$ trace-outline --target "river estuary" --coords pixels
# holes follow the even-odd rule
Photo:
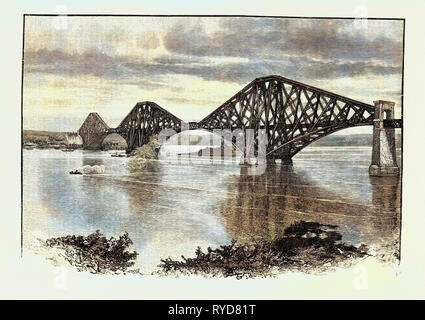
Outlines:
[[[161,258],[187,256],[193,256],[196,247],[216,247],[230,242],[232,238],[242,242],[258,239],[274,239],[280,236],[285,228],[295,221],[303,220],[336,225],[344,241],[357,245],[363,243],[370,247],[383,260],[392,260],[397,252],[400,221],[401,182],[399,177],[369,177],[368,171],[371,155],[371,147],[341,147],[335,148],[311,147],[305,149],[295,157],[292,169],[283,169],[279,166],[268,167],[266,173],[261,175],[248,175],[245,167],[236,163],[204,160],[182,161],[176,157],[161,161],[153,161],[142,175],[131,175],[127,168],[128,158],[112,157],[110,152],[95,152],[79,150],[64,153],[60,150],[23,150],[23,162],[24,254],[36,237],[47,238],[71,234],[86,235],[99,230],[108,237],[117,236],[127,231],[134,243],[134,250],[138,251],[137,266],[142,273],[150,273],[156,270]],[[105,174],[71,176],[68,172],[84,165],[105,165]]]

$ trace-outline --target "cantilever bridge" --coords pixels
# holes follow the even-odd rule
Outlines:
[[[118,133],[127,141],[127,153],[148,142],[150,137],[159,133],[164,129],[169,128],[177,132],[187,129],[191,130],[200,129],[211,131],[218,129],[237,130],[253,129],[256,136],[259,130],[264,130],[267,137],[266,149],[267,159],[281,159],[282,163],[290,163],[293,156],[311,143],[327,135],[346,128],[369,125],[374,125],[374,147],[372,163],[378,166],[398,167],[395,161],[395,151],[394,128],[400,128],[402,124],[401,119],[394,119],[394,104],[386,101],[376,101],[374,106],[276,75],[272,75],[255,79],[201,121],[186,123],[155,103],[148,101],[137,103],[117,128],[110,128],[97,113],[90,113],[78,131],[83,141],[83,147],[87,149],[100,149],[103,141],[109,133]]]

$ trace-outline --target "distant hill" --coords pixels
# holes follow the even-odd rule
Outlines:
[[[348,146],[372,146],[373,134],[353,134],[351,135],[332,135],[324,137],[313,143],[310,147],[325,147]],[[61,145],[66,145],[66,140],[65,133],[61,132],[55,132],[32,130],[24,130],[23,135],[23,140],[24,144],[29,143],[35,143],[41,146],[46,146],[54,144]],[[116,149],[125,149],[125,143],[121,137],[112,134],[105,139],[105,149],[115,148]],[[201,136],[194,134],[190,134],[189,145],[195,145],[200,142]],[[399,149],[401,146],[401,136],[400,132],[396,132],[396,144]],[[178,144],[176,139],[175,143]]]
[[[24,130],[23,133],[23,142],[26,143],[46,143],[51,142],[62,143],[66,144],[66,133],[62,132],[38,131],[40,130]]]
[[[36,147],[42,149],[47,149],[52,148],[56,149],[63,148],[67,148],[68,142],[66,136],[66,132],[53,132],[49,131],[29,130],[24,130],[23,135],[23,143],[24,147]],[[102,150],[125,150],[127,146],[125,141],[122,137],[115,133],[113,133],[106,137],[103,143]]]
[[[351,135],[332,135],[324,137],[313,143],[310,147],[326,147],[347,146],[372,146],[373,140],[373,134],[353,134]],[[396,131],[396,145],[398,148],[401,147],[401,134]]]

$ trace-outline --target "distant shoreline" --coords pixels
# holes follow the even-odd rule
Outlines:
[[[66,132],[54,132],[34,130],[23,130],[23,147],[26,149],[31,149],[35,148],[40,149],[67,149],[68,145],[66,137]]]
[[[34,148],[43,149],[58,149],[67,148],[66,132],[56,132],[37,130],[23,130],[23,146],[28,149]],[[332,147],[355,146],[372,146],[372,133],[370,134],[335,135],[324,137],[311,144],[311,147]],[[396,147],[401,148],[401,134],[396,131]],[[118,142],[112,141],[111,144],[115,144]]]
[[[70,148],[68,141],[66,135],[66,134],[70,132],[59,132],[36,130],[23,130],[23,147],[30,150],[33,149],[66,149]],[[124,139],[117,139],[112,135],[105,138],[105,142],[103,145],[103,150],[126,150],[126,145]],[[73,145],[71,148],[74,149],[82,149],[82,145]]]

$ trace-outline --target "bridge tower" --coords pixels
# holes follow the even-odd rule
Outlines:
[[[400,171],[396,159],[395,129],[392,127],[385,127],[385,120],[390,120],[394,119],[394,102],[380,100],[374,101],[375,107],[375,116],[373,122],[373,139],[372,162],[369,168],[369,173],[371,176],[375,176],[398,175]]]
[[[83,149],[100,150],[102,145],[102,143],[105,138],[111,131],[109,127],[103,120],[97,112],[91,112],[87,117],[78,131],[79,135],[82,137],[83,143]]]

